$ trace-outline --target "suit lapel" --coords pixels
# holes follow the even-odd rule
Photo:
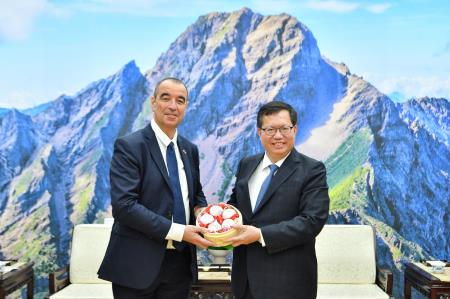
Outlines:
[[[294,148],[273,177],[267,190],[261,202],[253,214],[255,214],[269,201],[271,197],[280,186],[285,181],[294,173],[297,168],[298,164],[300,161],[298,152]]]
[[[249,190],[248,183],[251,177],[260,163],[262,159],[264,156],[264,154],[262,154],[254,157],[252,160],[248,161],[248,162],[247,166],[243,169],[244,172],[242,176],[242,183],[244,191],[244,196],[242,204],[243,208],[242,212],[251,217],[253,213],[251,205]]]
[[[190,160],[191,160],[186,149],[186,147],[181,137],[179,135],[177,143],[181,158],[183,162],[187,181],[188,189],[188,193],[189,201],[192,206],[193,203],[193,176],[191,168]]]
[[[146,139],[148,147],[149,147],[150,153],[154,160],[158,168],[165,180],[169,187],[171,188],[171,184],[170,183],[166,166],[155,134],[149,123],[149,125],[143,130],[143,133]]]

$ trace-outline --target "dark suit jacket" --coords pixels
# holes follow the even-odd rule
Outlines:
[[[166,251],[167,240],[165,238],[170,228],[173,208],[173,196],[171,190],[166,166],[155,135],[150,125],[143,129],[122,138],[116,139],[110,173],[112,210],[115,221],[105,256],[98,273],[100,278],[131,288],[140,289],[149,287],[157,276]],[[195,222],[193,207],[197,205],[202,206],[207,205],[202,189],[199,176],[199,159],[197,147],[184,138],[178,135],[178,145],[186,173],[189,195],[190,216],[191,224]],[[192,254],[192,261],[191,266],[194,280],[197,274],[195,246],[189,244]]]
[[[317,262],[315,252],[315,238],[320,232],[328,217],[329,203],[328,189],[326,181],[326,170],[322,163],[297,152],[294,148],[273,178],[265,195],[255,213],[252,212],[249,195],[248,182],[257,167],[263,158],[263,154],[245,158],[239,164],[234,188],[229,203],[236,206],[242,212],[244,224],[253,225],[261,229],[266,246],[265,248],[258,242],[234,248],[232,274],[232,288],[236,298],[241,298],[244,294],[247,282],[254,297],[258,299],[270,298],[295,299],[309,299],[316,298],[317,286]]]

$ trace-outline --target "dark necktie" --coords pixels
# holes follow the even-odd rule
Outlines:
[[[173,141],[168,145],[166,154],[167,166],[169,174],[169,178],[173,195],[174,202],[173,203],[173,222],[180,224],[186,224],[185,208],[184,207],[181,189],[176,156]],[[174,241],[173,243],[175,248],[179,250],[183,249],[183,244],[179,242]]]
[[[272,178],[274,174],[278,168],[278,166],[274,164],[270,164],[272,165],[269,165],[270,171],[269,175],[266,177],[261,186],[254,209],[252,210],[254,211],[257,209],[263,198],[270,184]]]

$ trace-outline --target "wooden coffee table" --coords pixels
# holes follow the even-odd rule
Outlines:
[[[221,294],[223,298],[232,298],[231,283],[231,266],[219,265],[208,266],[199,266],[199,278],[197,282],[192,285],[191,290],[191,298],[197,298],[201,294],[206,295]]]
[[[4,299],[8,295],[26,285],[27,287],[27,299],[33,299],[34,277],[33,264],[35,264],[31,262],[27,263],[15,262],[10,265],[6,267],[11,270],[4,272],[0,272],[0,299]]]
[[[411,288],[413,287],[426,296],[431,299],[450,299],[450,267],[445,267],[445,274],[435,274],[430,272],[431,268],[421,263],[408,263],[405,265],[404,282],[404,299],[411,299]]]

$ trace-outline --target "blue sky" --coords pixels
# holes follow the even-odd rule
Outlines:
[[[134,59],[143,73],[151,68],[160,54],[167,50],[171,42],[201,15],[214,11],[229,12],[237,10],[245,6],[262,15],[285,13],[292,15],[311,29],[318,42],[322,54],[334,61],[347,63],[351,72],[362,76],[385,93],[399,92],[408,97],[428,95],[450,97],[450,1],[437,1],[413,0],[409,1],[389,0],[354,1],[350,0],[307,0],[303,1],[275,0],[250,1],[224,0],[171,1],[165,0],[74,0],[70,1],[30,0],[0,0],[0,107],[26,108],[50,101],[62,94],[72,95],[90,83],[113,74],[129,61]]]

